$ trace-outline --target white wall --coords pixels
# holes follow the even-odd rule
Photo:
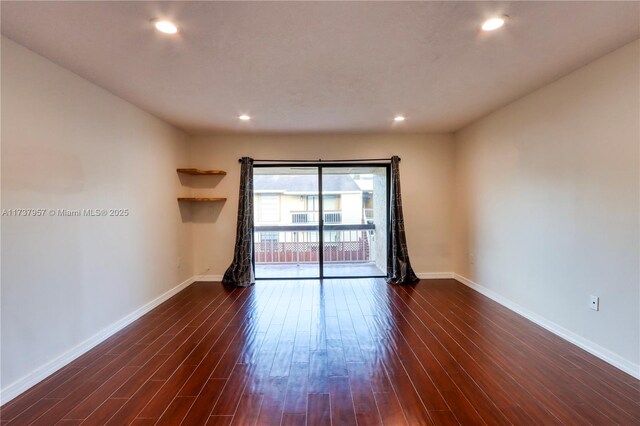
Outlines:
[[[637,372],[640,361],[639,184],[640,108],[640,42],[636,41],[511,104],[456,133],[455,236],[455,272],[592,343],[619,364]],[[589,309],[589,295],[600,296],[601,310],[597,312]]]
[[[1,329],[2,347],[1,385],[3,389],[192,276],[189,224],[183,224],[176,198],[181,186],[174,168],[187,164],[185,135],[166,124],[68,71],[3,37],[2,42],[2,130],[2,209],[31,208],[58,209],[129,208],[129,217],[6,217],[2,217]]]
[[[222,275],[232,260],[235,232],[240,167],[237,159],[246,155],[258,159],[338,159],[383,158],[398,155],[402,158],[400,167],[406,227],[412,265],[417,273],[429,273],[448,272],[452,271],[452,216],[453,146],[451,135],[392,135],[354,135],[222,136],[194,138],[189,145],[192,167],[225,169],[229,174],[223,178],[209,181],[209,188],[194,188],[194,194],[214,194],[228,197],[227,203],[208,206],[200,205],[192,206],[191,211],[194,228],[194,267],[197,274]]]

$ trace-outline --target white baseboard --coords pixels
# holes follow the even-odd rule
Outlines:
[[[199,282],[197,281],[204,282],[221,282],[223,278],[223,275],[196,275],[192,278],[194,282]]]
[[[4,404],[22,393],[46,378],[82,355],[156,307],[168,299],[193,283],[195,276],[188,279],[114,323],[105,328],[61,355],[41,366],[14,382],[8,385],[0,390],[0,405]]]
[[[537,314],[532,312],[512,301],[487,288],[480,285],[465,277],[458,274],[454,274],[454,278],[458,281],[520,315],[537,324],[560,337],[572,343],[621,370],[639,379],[640,379],[640,366],[585,338]]]
[[[427,273],[416,273],[417,277],[421,279],[449,279],[454,278],[454,273],[452,272],[431,272]]]

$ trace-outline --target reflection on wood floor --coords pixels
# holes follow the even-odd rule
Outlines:
[[[453,280],[424,280],[413,287],[389,286],[381,279],[259,282],[255,287],[226,289],[220,283],[196,283],[38,385],[1,408],[2,424],[70,425],[75,424],[267,425],[444,424],[638,424],[640,420],[640,382]]]

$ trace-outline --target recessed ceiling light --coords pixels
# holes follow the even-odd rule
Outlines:
[[[403,115],[399,115],[394,117],[394,121],[399,122],[405,121],[406,117],[402,116]]]
[[[507,18],[506,14],[501,16],[499,16],[493,17],[484,21],[481,27],[483,31],[492,31],[497,29],[503,26]]]
[[[248,121],[252,118],[249,115],[243,114],[238,117],[238,118],[243,121]]]
[[[174,34],[178,32],[178,30],[177,26],[173,22],[166,20],[154,20],[153,22],[156,29],[161,32],[168,34]]]

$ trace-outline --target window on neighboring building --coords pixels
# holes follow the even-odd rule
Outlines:
[[[306,210],[309,211],[318,211],[318,196],[316,195],[307,195],[306,198]]]
[[[338,195],[324,195],[323,198],[323,208],[325,212],[328,211],[335,211],[339,210],[339,206],[340,196]]]

